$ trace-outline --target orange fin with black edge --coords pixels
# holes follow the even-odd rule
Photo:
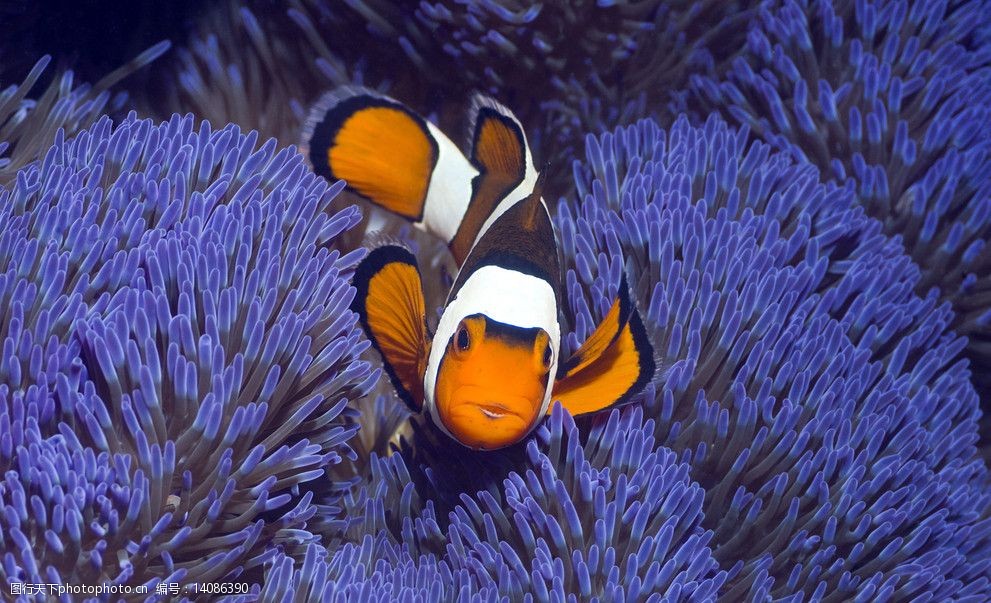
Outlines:
[[[429,342],[425,318],[425,306],[420,275],[415,258],[410,251],[400,245],[384,245],[373,250],[360,263],[356,269],[352,282],[357,291],[352,305],[369,340],[382,356],[384,367],[401,399],[415,412],[419,412],[424,404],[423,381],[429,349]]]
[[[469,122],[469,137],[470,159],[474,165],[486,174],[521,183],[526,176],[527,168],[530,161],[526,139],[522,126],[510,110],[492,99],[481,94],[476,94],[473,99]]]
[[[515,202],[521,200],[532,191],[532,186],[523,185],[525,181],[532,183],[537,177],[522,126],[510,110],[487,96],[476,94],[473,99],[469,120],[469,160],[478,172],[472,183],[472,196],[458,229],[448,246],[460,266],[479,237],[484,225],[503,201]],[[514,190],[518,193],[517,198],[506,199]]]
[[[370,90],[344,87],[326,94],[313,109],[305,127],[302,148],[316,173],[330,179],[346,180],[349,189],[377,205],[415,222],[422,221],[430,181],[439,156],[438,143],[425,120],[400,103]]]
[[[574,416],[592,413],[623,404],[646,387],[655,377],[658,367],[654,349],[639,312],[631,296],[624,271],[616,299],[605,317],[582,345],[559,369],[551,400],[557,400]]]

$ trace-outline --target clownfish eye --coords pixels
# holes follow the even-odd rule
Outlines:
[[[470,339],[468,331],[464,324],[460,324],[456,336],[456,344],[459,351],[467,351],[470,345]]]
[[[542,360],[545,367],[549,367],[551,362],[552,352],[549,342],[545,347]]]

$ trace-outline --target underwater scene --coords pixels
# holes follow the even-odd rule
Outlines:
[[[115,2],[0,0],[0,601],[575,601],[986,602],[991,593],[991,0],[195,0]]]

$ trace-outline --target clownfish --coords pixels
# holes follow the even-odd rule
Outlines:
[[[371,344],[382,356],[384,367],[399,397],[415,412],[427,412],[442,431],[469,449],[495,450],[518,442],[535,428],[556,399],[573,415],[583,415],[625,403],[654,379],[658,366],[651,342],[623,274],[617,297],[607,315],[575,353],[562,361],[560,315],[562,282],[557,242],[537,171],[521,124],[509,109],[489,98],[476,94],[471,107],[468,157],[437,127],[397,101],[366,89],[342,88],[325,95],[309,115],[301,148],[316,173],[330,180],[343,179],[350,191],[446,241],[459,269],[434,333],[429,332],[419,267],[411,251],[390,243],[373,249],[356,267],[352,282],[357,291],[352,305]]]

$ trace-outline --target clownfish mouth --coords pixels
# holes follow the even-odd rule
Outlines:
[[[440,405],[438,418],[454,438],[467,447],[478,450],[490,450],[510,445],[524,438],[536,421],[538,410],[534,402],[523,396],[504,394],[494,395],[490,388],[469,385],[459,387],[452,399]]]
[[[456,394],[456,403],[452,406],[462,412],[479,413],[490,419],[501,419],[510,417],[522,420],[529,419],[533,411],[534,403],[523,397],[512,396],[502,399],[493,400],[490,392],[481,387],[473,386],[463,386]]]
[[[489,404],[479,404],[477,405],[482,414],[491,419],[499,419],[504,417],[508,414],[517,415],[513,413],[502,404]]]
[[[476,416],[480,415],[485,418],[493,421],[511,419],[518,421],[525,422],[528,417],[523,417],[519,411],[514,410],[505,404],[494,402],[464,402],[456,407],[455,414],[462,416]]]
[[[442,420],[461,443],[476,449],[488,449],[501,447],[517,441],[528,432],[532,424],[532,417],[524,417],[520,412],[512,410],[506,404],[487,402],[464,402],[455,406]]]

